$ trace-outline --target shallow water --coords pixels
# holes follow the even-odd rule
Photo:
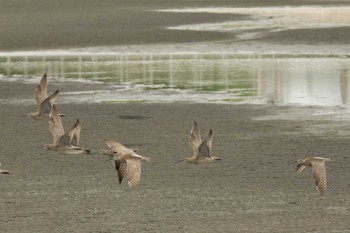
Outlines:
[[[204,12],[209,13],[242,14],[246,14],[250,16],[247,20],[234,21],[230,22],[186,25],[180,25],[169,27],[169,29],[178,30],[198,30],[227,31],[231,31],[235,32],[236,36],[241,39],[249,39],[259,37],[261,33],[250,31],[253,30],[260,29],[270,31],[276,31],[293,29],[314,28],[323,28],[349,26],[350,25],[349,6],[301,6],[297,7],[259,7],[237,8],[224,7],[202,8],[192,8],[170,9],[161,10],[161,11],[172,12],[197,13]]]
[[[82,95],[81,101],[108,102],[127,102],[131,101],[154,102],[171,102],[178,101],[263,104],[272,103],[283,105],[297,104],[304,105],[318,105],[325,106],[348,105],[350,96],[349,92],[350,84],[350,59],[346,57],[311,55],[296,56],[288,55],[211,54],[197,53],[184,54],[175,53],[173,54],[118,54],[114,55],[98,54],[75,54],[20,56],[10,55],[0,57],[0,80],[6,81],[17,80],[37,83],[43,73],[47,72],[51,81],[74,81],[98,83],[107,83],[108,90],[99,90],[88,92],[65,93],[67,98],[71,95],[75,100],[77,95]]]

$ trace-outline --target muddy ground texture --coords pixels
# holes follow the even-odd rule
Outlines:
[[[231,32],[196,31],[186,30],[167,30],[165,27],[190,24],[221,22],[251,18],[251,16],[242,14],[180,13],[158,12],[153,11],[158,9],[196,7],[260,7],[271,6],[340,5],[349,4],[349,1],[335,0],[291,0],[285,1],[257,0],[223,0],[215,1],[201,0],[197,1],[179,0],[159,0],[145,1],[131,0],[127,1],[121,0],[106,0],[102,2],[97,2],[92,0],[56,1],[35,0],[30,2],[25,0],[16,0],[3,2],[0,11],[0,51],[14,51],[44,49],[63,49],[82,48],[100,46],[118,46],[153,45],[161,43],[167,45],[175,44],[180,48],[187,43],[191,44],[183,49],[187,51],[200,44],[210,42],[230,44],[229,48],[221,48],[225,51],[240,48],[248,50],[252,48],[264,51],[269,48],[272,43],[283,47],[278,50],[283,50],[287,46],[298,44],[301,52],[314,52],[315,45],[320,49],[332,45],[342,46],[342,50],[346,50],[350,35],[349,27],[329,28],[315,28],[311,30],[299,29],[267,33],[257,39],[239,40],[236,34]],[[217,47],[212,50],[217,52]],[[205,47],[203,51],[209,51]],[[334,51],[335,47],[329,50]]]
[[[45,149],[43,145],[52,141],[47,122],[34,120],[20,116],[35,109],[33,94],[35,85],[1,81],[0,86],[0,118],[1,124],[0,141],[2,169],[12,170],[12,175],[1,175],[0,180],[1,199],[0,204],[1,232],[242,232],[345,232],[350,229],[349,216],[350,196],[349,150],[350,128],[346,110],[339,108],[293,107],[180,103],[158,104],[131,103],[109,104],[64,104],[64,90],[75,88],[74,83],[50,83],[49,92],[59,87],[62,93],[57,102],[60,111],[70,115],[62,120],[67,130],[79,117],[82,125],[81,146],[93,150],[93,155],[64,156]],[[118,184],[117,175],[112,165],[104,162],[106,158],[96,152],[104,147],[107,138],[113,138],[128,146],[138,147],[141,155],[152,157],[153,162],[143,162],[141,181],[135,189],[129,189],[126,183]],[[204,138],[211,127],[214,133],[213,154],[225,159],[205,166],[175,162],[191,154],[188,138],[193,119],[197,121]],[[306,169],[299,177],[293,177],[294,164],[288,163],[307,156],[323,156],[335,159],[335,163],[327,163],[328,187],[324,195],[320,196],[314,186],[310,169]],[[80,85],[81,89],[93,89],[94,84]],[[21,105],[22,100],[32,100],[33,104]]]
[[[65,101],[64,92],[75,90],[95,90],[97,84],[65,83],[49,82],[49,92],[59,88],[61,92],[57,104],[60,111],[70,115],[63,119],[64,128],[69,129],[79,117],[82,125],[81,146],[93,150],[93,155],[65,156],[46,150],[43,145],[52,141],[47,122],[20,117],[24,114],[35,109],[33,95],[36,84],[0,81],[0,160],[3,169],[11,170],[12,175],[0,175],[0,232],[283,232],[349,232],[350,201],[349,160],[350,121],[347,110],[342,108],[288,107],[269,105],[231,105],[186,103],[148,104],[142,103],[76,104]],[[192,6],[212,6],[215,1],[176,1],[171,0],[137,1],[116,1],[49,1],[38,0],[32,1],[17,0],[4,2],[0,8],[0,51],[75,48],[94,46],[137,45],[149,45],[217,41],[235,41],[235,35],[216,32],[168,31],[163,27],[189,23],[212,22],[245,19],[243,15],[183,14],[154,13],[146,10],[161,8]],[[151,163],[143,163],[141,181],[135,189],[129,189],[126,183],[118,184],[117,175],[111,163],[104,163],[105,157],[96,153],[104,147],[107,138],[113,138],[128,146],[139,147],[139,154],[154,158]],[[259,43],[269,43],[270,48],[290,44],[304,50],[303,44],[317,44],[309,50],[318,51],[331,45],[347,45],[349,36],[347,28],[335,29],[315,29],[312,34],[306,34],[304,30],[288,31],[267,35],[257,41],[248,41],[246,45],[250,47]],[[212,127],[214,133],[213,154],[225,159],[205,166],[175,162],[192,153],[187,141],[193,120],[197,121],[204,137]],[[323,197],[315,189],[310,169],[306,169],[299,177],[293,177],[294,164],[288,163],[307,156],[322,156],[332,158],[335,162],[327,164],[328,187]],[[280,5],[282,1],[216,1],[215,6],[255,6]],[[287,5],[324,4],[343,4],[347,1],[295,1],[283,1]]]

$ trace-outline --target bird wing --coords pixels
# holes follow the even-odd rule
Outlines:
[[[53,144],[58,144],[60,140],[60,139],[65,133],[64,134],[64,129],[61,120],[61,118],[56,106],[54,104],[52,110],[51,115],[49,121],[49,129],[52,135],[54,140]]]
[[[70,139],[68,133],[65,133],[65,134],[61,136],[58,140],[59,145],[65,147],[69,147],[70,145]]]
[[[327,183],[325,165],[324,161],[313,161],[311,162],[312,166],[312,172],[315,182],[315,186],[316,184],[317,188],[321,195],[323,194],[326,189],[327,185]]]
[[[191,130],[189,139],[189,143],[191,146],[194,152],[194,154],[198,154],[198,149],[202,142],[199,128],[195,120]]]
[[[210,157],[210,148],[209,148],[207,140],[206,140],[202,142],[198,149],[198,157],[203,158]]]
[[[40,111],[42,115],[47,115],[51,113],[52,107],[54,103],[57,98],[59,91],[60,90],[56,90],[56,91],[44,100],[40,105]]]
[[[302,165],[303,164],[298,164],[294,174],[297,175],[303,171],[306,166]]]
[[[40,110],[40,106],[43,101],[47,98],[47,77],[45,72],[43,76],[40,81],[40,82],[37,87],[35,93],[35,98],[37,103],[37,107],[38,113]]]
[[[209,149],[209,154],[211,152],[213,139],[213,133],[212,129],[210,129],[206,142],[207,145]]]
[[[68,146],[72,145],[74,146],[78,146],[79,142],[80,136],[81,127],[79,119],[77,119],[77,120],[73,127],[63,135],[60,139],[60,144],[63,145]]]
[[[131,157],[127,159],[126,158],[127,166],[127,176],[129,187],[131,188],[137,185],[141,177],[141,160],[138,158]]]
[[[106,142],[107,146],[110,148],[124,148],[126,147],[116,141],[112,139],[108,139]]]
[[[125,175],[125,173],[127,165],[125,160],[115,160],[115,167],[117,171],[118,175],[119,183],[120,185]]]
[[[81,126],[80,121],[78,118],[75,124],[70,131],[71,131],[70,134],[72,135],[71,138],[71,144],[77,146],[78,146],[80,139]]]

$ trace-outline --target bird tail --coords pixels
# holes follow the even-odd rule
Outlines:
[[[86,149],[83,151],[87,154],[92,154],[91,150],[87,149]]]

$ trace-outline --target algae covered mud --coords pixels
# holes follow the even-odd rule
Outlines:
[[[258,104],[275,103],[285,105],[295,104],[332,106],[337,105],[347,105],[350,97],[349,91],[350,85],[350,59],[345,56],[327,55],[246,54],[220,53],[173,53],[159,54],[143,53],[139,54],[129,53],[116,54],[110,53],[72,53],[24,54],[8,53],[0,56],[0,73],[2,81],[20,80],[24,82],[36,82],[44,72],[48,73],[50,80],[59,82],[67,81],[104,84],[104,88],[95,90],[70,93],[63,93],[69,101],[69,95],[81,96],[78,101],[111,102],[128,102],[132,101],[149,102],[175,102],[180,101],[226,103],[249,103]]]

